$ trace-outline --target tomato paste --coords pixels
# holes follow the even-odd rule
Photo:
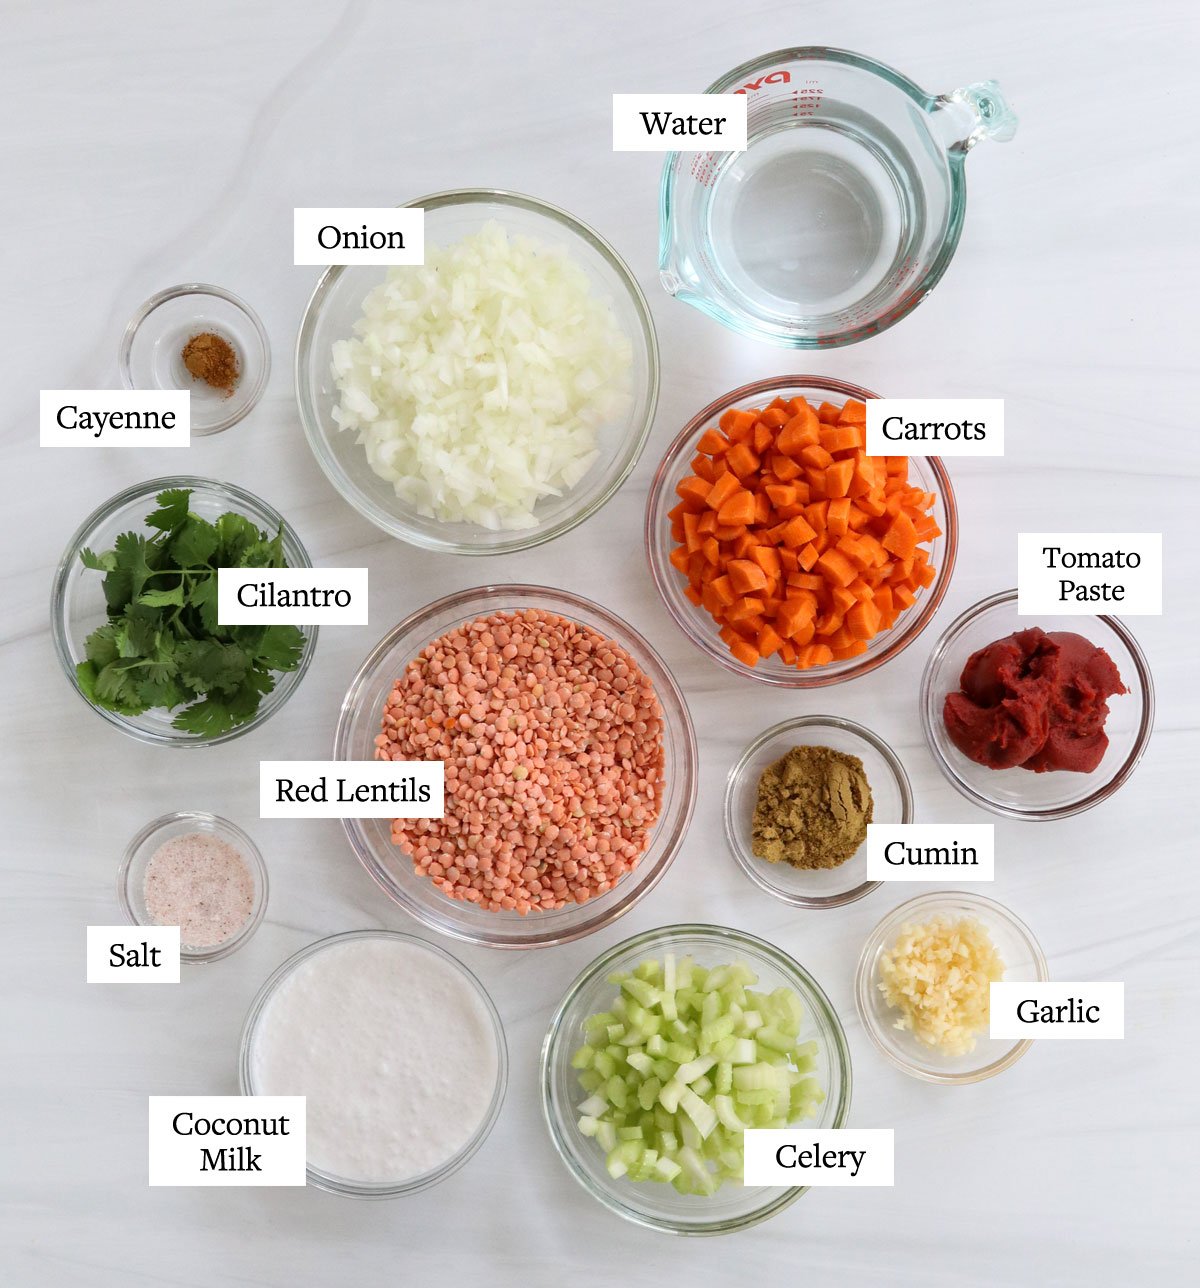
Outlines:
[[[960,691],[947,694],[942,715],[950,739],[969,759],[993,769],[1019,767],[1036,772],[1062,770],[1090,773],[1101,763],[1109,742],[1103,728],[1109,713],[1107,698],[1128,692],[1111,657],[1084,637],[1071,632],[1045,632],[1036,626],[996,641],[971,655],[960,677]]]

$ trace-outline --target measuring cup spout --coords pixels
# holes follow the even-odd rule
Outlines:
[[[1014,137],[1019,119],[995,81],[990,80],[971,84],[939,97],[933,115],[948,151],[967,152],[984,138],[1004,143]]]

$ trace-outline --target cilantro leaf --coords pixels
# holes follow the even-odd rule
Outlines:
[[[203,629],[212,634],[218,630],[217,609],[217,577],[214,573],[199,575],[192,579],[187,594],[187,602],[189,606],[196,609]]]
[[[94,665],[94,668],[101,668],[116,660],[120,653],[118,641],[118,627],[111,622],[92,632],[87,638],[85,644],[85,651],[88,662]]]
[[[239,561],[239,566],[271,568],[283,567],[286,561],[283,553],[282,528],[272,540],[259,540],[245,549]]]
[[[263,539],[264,535],[250,519],[231,511],[218,518],[215,525],[220,542],[219,559],[215,561],[217,566],[241,566],[240,561],[245,550],[253,544]]]
[[[188,517],[189,500],[192,494],[191,488],[166,489],[157,495],[156,499],[160,508],[146,517],[147,526],[168,532],[182,525]]]
[[[250,666],[250,659],[239,646],[210,640],[192,640],[181,643],[175,653],[180,677],[198,691],[208,693],[214,690],[225,693],[233,693],[242,682]]]
[[[183,708],[176,714],[172,722],[174,728],[193,733],[205,738],[210,738],[226,732],[238,723],[224,702],[213,698],[206,698]]]
[[[154,607],[182,606],[184,602],[184,595],[182,582],[176,586],[170,589],[144,591],[137,599],[137,604]]]
[[[80,553],[81,561],[86,568],[108,572],[116,568],[116,557],[114,551],[107,551],[98,555],[85,546]]]
[[[170,545],[170,557],[181,568],[202,566],[207,564],[217,550],[220,542],[216,527],[195,515],[189,515],[182,527],[174,536]]]
[[[253,655],[256,662],[270,669],[284,672],[293,670],[298,666],[305,641],[304,633],[298,627],[283,625],[273,625],[267,628]]]

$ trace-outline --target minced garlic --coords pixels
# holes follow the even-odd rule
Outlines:
[[[1004,977],[1004,963],[984,926],[976,918],[964,917],[954,920],[939,915],[921,924],[904,924],[892,948],[880,955],[880,989],[889,1005],[902,1011],[894,1027],[910,1031],[921,1043],[953,1056],[969,1054],[975,1047],[977,1034],[988,1029],[990,983]]]

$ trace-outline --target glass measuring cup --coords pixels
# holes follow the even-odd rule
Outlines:
[[[964,159],[980,139],[1010,140],[1018,122],[994,81],[981,82],[935,97],[885,65],[847,51],[821,47],[783,49],[745,63],[714,82],[707,93],[747,95],[748,145],[747,151],[670,153],[665,162],[661,194],[660,277],[666,290],[738,331],[799,350],[852,344],[889,327],[912,310],[939,281],[957,246],[965,211]]]

